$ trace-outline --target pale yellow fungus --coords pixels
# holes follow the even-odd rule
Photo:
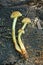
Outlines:
[[[11,14],[11,18],[15,19],[13,20],[12,29],[12,36],[13,40],[16,50],[20,52],[21,53],[20,47],[19,47],[17,43],[15,31],[16,27],[16,23],[18,18],[19,17],[23,15],[18,11],[15,11]]]
[[[28,58],[29,57],[25,47],[23,41],[21,39],[22,34],[26,33],[25,32],[24,30],[26,26],[26,25],[31,23],[31,20],[29,18],[25,18],[22,20],[22,24],[23,22],[24,24],[20,30],[19,28],[18,35],[18,41],[22,51],[22,55],[26,58]]]

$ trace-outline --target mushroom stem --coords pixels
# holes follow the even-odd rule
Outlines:
[[[23,31],[24,30],[27,24],[28,23],[24,23],[24,25],[22,27]]]
[[[21,39],[22,34],[24,34],[24,30],[20,29],[22,31],[18,33],[18,40],[22,53],[21,53],[25,59],[26,57],[27,59],[28,55],[27,52],[23,43]]]
[[[18,18],[14,18],[13,24],[12,27],[12,33],[13,41],[15,45],[16,50],[20,52],[21,54],[21,51],[17,43],[16,37],[15,30],[17,19]]]
[[[28,54],[24,45],[21,39],[22,34],[26,33],[25,32],[24,30],[27,24],[31,23],[31,20],[29,18],[25,18],[22,20],[22,24],[23,22],[24,24],[20,30],[18,32],[18,40],[20,47],[22,51],[22,55],[26,58],[28,58]]]

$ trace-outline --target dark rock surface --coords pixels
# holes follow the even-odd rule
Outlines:
[[[17,5],[15,6],[20,5],[22,4],[22,5],[27,3],[31,1],[32,0],[0,0],[1,4],[4,6],[10,6],[14,5],[12,6]]]
[[[28,17],[32,20],[34,20],[36,16],[37,17],[41,20],[42,23],[43,21],[43,8],[42,4],[40,9],[40,6],[39,9],[36,5],[35,7],[33,6],[28,5],[26,4],[27,5],[22,5],[18,6],[20,5],[16,6],[14,6],[8,7],[4,6],[2,7],[1,5],[0,10],[0,65],[43,65],[43,60],[40,61],[39,58],[40,60],[40,56],[42,58],[41,54],[40,54],[43,50],[43,30],[40,30],[36,28],[33,28],[29,26],[26,27],[25,32],[25,33],[22,37],[22,41],[23,41],[26,48],[30,56],[28,60],[26,60],[23,58],[22,57],[15,49],[13,44],[12,37],[12,33],[11,35],[12,29],[12,25],[13,19],[10,18],[10,16],[12,12],[17,10],[21,12],[23,15],[24,16],[20,18],[19,17],[18,22],[16,26],[16,35],[18,35],[18,32],[17,32],[19,28],[23,27],[22,26],[22,23],[19,22],[25,17]],[[3,4],[5,4],[8,6],[10,5],[7,5],[8,3],[12,4],[10,2],[14,1],[12,0],[13,1],[9,0],[9,3],[8,1],[8,0],[5,1],[5,0],[4,1],[0,0],[0,2]],[[30,0],[25,0],[28,1]],[[22,1],[24,0],[20,0]]]

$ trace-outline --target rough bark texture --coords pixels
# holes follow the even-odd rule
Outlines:
[[[12,12],[17,10],[21,12],[22,12],[22,13],[24,17],[20,18],[19,17],[18,22],[16,26],[16,35],[18,35],[18,31],[17,33],[18,29],[20,29],[22,27],[22,23],[20,21],[25,17],[28,17],[32,20],[34,20],[36,16],[37,17],[39,18],[41,23],[43,23],[43,4],[42,6],[43,0],[39,0],[41,1],[37,0],[37,4],[36,2],[35,4],[34,1],[36,1],[36,0],[35,0],[32,2],[29,1],[31,0],[17,0],[19,1],[15,0],[0,0],[0,6],[1,4],[0,9],[0,65],[43,65],[43,30],[37,29],[37,27],[33,28],[29,26],[26,27],[25,32],[25,33],[22,37],[22,41],[23,41],[26,48],[30,57],[28,58],[30,59],[26,60],[23,58],[22,57],[15,49],[13,44],[12,37],[12,33],[11,35],[12,29],[12,23],[13,21],[10,17],[10,16]],[[41,24],[42,26],[43,28],[43,24]]]

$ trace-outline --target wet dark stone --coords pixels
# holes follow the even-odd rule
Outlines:
[[[31,1],[32,0],[0,0],[0,3],[4,6],[12,6],[13,4],[13,6],[26,4],[27,3]]]
[[[37,12],[37,16],[42,20],[43,20],[43,6],[41,9],[37,9],[36,12]]]

